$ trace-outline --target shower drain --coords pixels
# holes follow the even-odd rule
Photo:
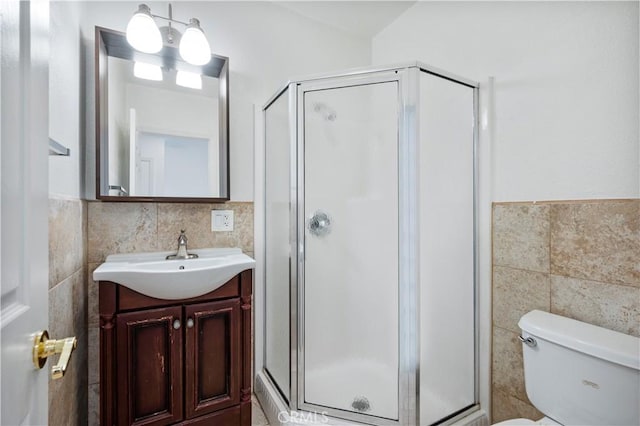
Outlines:
[[[352,408],[360,412],[366,412],[370,410],[370,403],[368,399],[363,396],[359,396],[354,398],[353,402],[351,404]]]

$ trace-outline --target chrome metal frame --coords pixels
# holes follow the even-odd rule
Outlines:
[[[290,352],[289,405],[290,409],[295,409],[293,401],[297,401],[298,395],[298,348],[299,322],[298,267],[300,259],[305,254],[302,252],[303,244],[300,237],[298,216],[299,206],[299,199],[304,196],[300,194],[305,188],[299,184],[298,138],[297,113],[298,104],[297,84],[292,82],[289,86],[289,114],[290,136],[290,157],[291,161],[290,178],[290,257],[290,302]]]
[[[291,252],[290,265],[290,316],[291,320],[290,375],[290,397],[288,401],[289,410],[323,411],[332,417],[376,425],[399,425],[420,424],[419,399],[420,355],[419,266],[405,259],[417,259],[419,255],[419,221],[417,215],[419,188],[418,176],[419,124],[419,88],[421,71],[473,88],[473,179],[474,303],[474,397],[476,404],[455,415],[456,420],[479,409],[479,305],[478,200],[479,84],[475,82],[420,62],[413,62],[401,65],[373,68],[361,68],[289,81],[266,102],[262,113],[288,89],[291,150],[290,239]],[[379,83],[394,81],[398,82],[398,168],[399,270],[398,285],[399,333],[398,420],[394,420],[307,403],[304,399],[304,262],[305,258],[304,161],[304,105],[302,101],[304,92]],[[266,371],[266,330],[265,326],[265,367]],[[454,419],[448,419],[442,424],[448,424]],[[266,256],[265,252],[265,278],[266,274]]]
[[[473,88],[473,190],[473,251],[474,265],[473,269],[474,281],[473,301],[474,311],[474,369],[475,377],[474,398],[477,404],[480,400],[480,316],[479,312],[480,300],[479,269],[480,271],[479,248],[480,235],[479,224],[479,213],[480,209],[479,202],[479,130],[480,126],[479,107],[479,86],[477,83]]]
[[[283,84],[279,88],[272,97],[268,99],[263,108],[266,109],[279,95],[288,88],[291,83],[301,83],[306,81],[310,81],[323,79],[336,78],[388,71],[393,71],[415,67],[421,70],[470,87],[475,88],[479,87],[479,83],[475,81],[466,78],[419,61],[411,61],[402,63],[384,66],[362,67],[353,68],[337,72],[322,73],[314,75],[307,76],[300,78],[293,78],[288,80]]]
[[[419,92],[419,69],[414,66],[403,71],[403,77],[400,81],[400,93],[399,100],[400,114],[398,146],[398,177],[399,243],[398,248],[399,270],[398,285],[399,289],[400,354],[400,379],[401,389],[399,403],[403,405],[400,409],[400,424],[406,425],[419,422],[420,336],[420,290],[419,261],[420,234],[417,214],[419,210]]]

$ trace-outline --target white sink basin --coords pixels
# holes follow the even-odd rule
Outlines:
[[[176,252],[163,252],[109,255],[105,262],[94,271],[93,276],[94,281],[110,281],[122,285],[147,296],[163,299],[182,299],[196,297],[210,292],[220,287],[237,274],[245,270],[255,268],[255,260],[245,254],[238,248],[191,249],[188,253],[196,253],[199,257],[195,259],[179,260],[165,260],[166,256]]]

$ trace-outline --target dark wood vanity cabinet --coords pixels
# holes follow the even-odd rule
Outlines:
[[[184,300],[164,300],[151,298],[111,282],[99,283],[100,315],[100,390],[101,426],[122,425],[151,426],[170,425],[249,426],[251,422],[251,306],[252,270],[247,270],[237,275],[215,291],[196,298]]]
[[[240,370],[241,312],[239,299],[232,299],[223,301],[186,306],[185,311],[188,324],[186,345],[185,380],[185,418],[191,418],[240,404]]]
[[[181,390],[183,362],[183,333],[180,327],[174,328],[174,324],[179,324],[182,316],[180,306],[170,307],[123,313],[116,316],[115,344],[116,402],[117,409],[116,424],[121,425],[146,424],[171,424],[181,421],[183,411]]]

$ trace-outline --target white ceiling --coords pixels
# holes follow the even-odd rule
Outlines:
[[[392,22],[407,9],[417,2],[400,0],[392,1],[276,1],[275,3],[296,13],[324,24],[353,34],[362,37],[370,38],[376,34]]]

